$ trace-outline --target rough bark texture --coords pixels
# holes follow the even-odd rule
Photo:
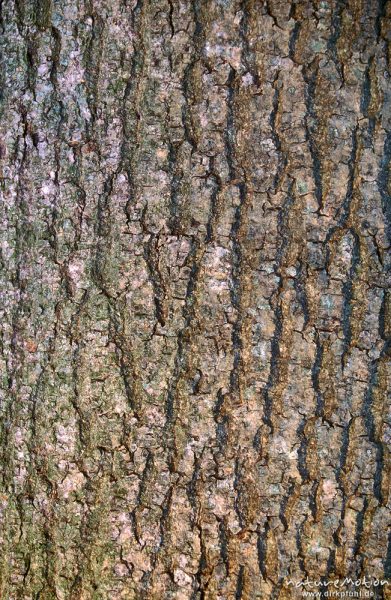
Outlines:
[[[2,68],[1,75],[1,355],[1,599],[298,599],[286,580],[384,576],[387,570],[388,470],[387,386],[390,379],[390,294],[387,290],[390,238],[389,167],[391,144],[389,68],[390,2],[375,0],[2,0],[0,4]]]

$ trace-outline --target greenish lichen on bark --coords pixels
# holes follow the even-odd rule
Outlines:
[[[1,472],[0,499],[0,599],[141,600],[217,600],[300,597],[290,582],[390,577],[389,496],[390,276],[390,1],[379,0],[41,0],[1,0],[0,5],[1,98],[0,102],[1,370],[0,431]],[[387,588],[381,585],[374,597],[387,598]]]

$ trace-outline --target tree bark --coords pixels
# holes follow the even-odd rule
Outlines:
[[[130,599],[227,600],[302,597],[292,582],[385,577],[391,561],[387,541],[389,471],[387,401],[390,378],[390,192],[391,121],[389,75],[390,2],[381,0],[4,0],[0,2],[1,54],[1,360],[1,599]],[[377,587],[373,597],[387,597],[386,585]]]

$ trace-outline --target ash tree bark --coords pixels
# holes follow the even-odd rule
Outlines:
[[[20,599],[214,599],[299,598],[289,581],[387,576],[388,467],[387,391],[390,378],[390,229],[389,162],[391,151],[389,67],[390,2],[379,0],[1,0],[1,300],[1,599]],[[383,585],[375,595],[387,597]]]

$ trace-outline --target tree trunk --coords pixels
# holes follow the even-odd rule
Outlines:
[[[302,597],[296,582],[387,577],[388,466],[387,389],[390,379],[390,230],[389,161],[391,154],[389,69],[390,2],[382,0],[4,0],[0,2],[2,70],[0,119],[2,316],[1,485],[1,599],[228,600]],[[373,597],[387,597],[386,585],[377,586]]]

